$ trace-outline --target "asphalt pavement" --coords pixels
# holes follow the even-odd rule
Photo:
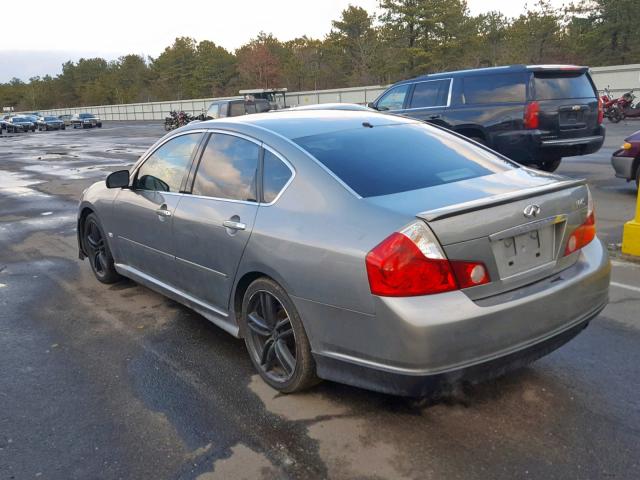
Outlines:
[[[518,372],[475,386],[464,386],[444,396],[419,400],[399,398],[326,382],[301,395],[279,395],[263,383],[254,371],[243,344],[192,311],[130,281],[106,287],[94,279],[87,262],[78,261],[75,226],[76,203],[83,189],[109,172],[127,166],[164,133],[160,123],[107,123],[100,129],[1,135],[0,140],[0,479],[147,479],[328,478],[459,479],[640,479],[640,265],[614,257],[611,302],[584,332],[559,350]],[[624,137],[640,126],[630,122],[608,127],[607,145],[598,153],[564,160],[558,173],[587,178],[595,195],[599,235],[610,245],[620,243],[622,224],[634,215],[636,186],[614,177],[608,158]]]

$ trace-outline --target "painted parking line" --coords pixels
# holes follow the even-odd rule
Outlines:
[[[633,291],[640,293],[640,287],[633,286],[621,283],[615,282],[610,282],[610,285],[613,286]]]

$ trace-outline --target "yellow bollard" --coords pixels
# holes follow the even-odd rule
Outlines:
[[[622,244],[622,253],[640,257],[640,188],[638,194],[638,199],[636,209],[635,219],[631,220],[624,225]]]

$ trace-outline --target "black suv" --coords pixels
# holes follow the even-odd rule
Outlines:
[[[550,171],[557,170],[562,157],[588,154],[598,151],[604,142],[605,130],[602,125],[603,113],[596,89],[586,67],[553,65],[537,66],[514,65],[425,75],[396,83],[387,89],[370,107],[423,120],[450,129],[488,146],[516,161]]]

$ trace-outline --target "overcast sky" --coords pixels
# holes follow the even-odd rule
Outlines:
[[[128,53],[156,56],[178,36],[190,36],[200,40],[208,39],[230,50],[236,49],[262,30],[284,41],[304,35],[320,39],[331,29],[331,24],[349,4],[360,6],[371,12],[376,12],[379,0],[208,0],[182,1],[156,0],[152,2],[140,2],[133,0],[110,0],[106,2],[75,3],[44,0],[31,0],[27,3],[13,3],[3,8],[2,37],[0,44],[0,83],[15,77],[25,80],[35,75],[58,74],[64,61],[97,56],[112,59]],[[526,0],[467,0],[471,11],[474,15],[490,10],[499,10],[508,16],[516,16],[525,11]],[[563,0],[552,0],[557,5],[563,4]]]

